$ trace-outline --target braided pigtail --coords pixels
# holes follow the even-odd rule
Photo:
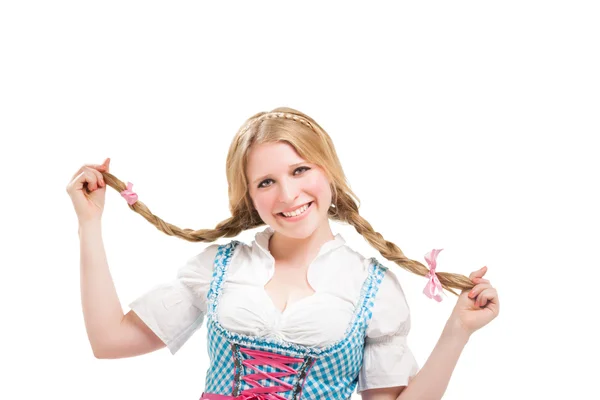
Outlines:
[[[400,248],[393,243],[384,239],[382,235],[374,230],[370,223],[359,214],[357,204],[342,194],[340,194],[341,201],[338,201],[338,218],[348,223],[354,227],[359,234],[361,234],[370,245],[380,252],[380,254],[388,260],[411,272],[424,277],[429,274],[429,268],[417,261],[407,258]],[[444,272],[435,272],[443,288],[458,296],[458,294],[452,289],[467,290],[471,290],[474,286],[473,282],[466,276],[459,274]]]
[[[152,213],[146,205],[140,201],[136,201],[128,206],[140,215],[162,232],[170,236],[175,236],[191,242],[213,242],[220,238],[224,237],[228,238],[237,236],[242,231],[262,225],[260,218],[256,221],[256,216],[252,214],[245,218],[249,214],[242,212],[234,212],[231,217],[221,222],[213,229],[201,229],[197,230],[180,228],[163,220]],[[113,188],[118,192],[122,194],[125,192],[132,193],[123,182],[108,172],[102,172],[103,178],[107,185]]]

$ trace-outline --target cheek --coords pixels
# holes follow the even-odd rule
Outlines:
[[[263,195],[256,196],[253,200],[254,205],[257,211],[261,216],[266,214],[270,214],[274,204],[273,196],[269,196],[268,194],[261,194]]]
[[[315,180],[311,182],[309,186],[311,193],[316,197],[322,201],[331,201],[331,189],[328,180],[323,176],[318,176]]]

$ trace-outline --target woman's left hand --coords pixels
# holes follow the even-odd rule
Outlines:
[[[488,267],[484,267],[479,270],[472,272],[469,277],[475,285],[470,291],[464,291],[460,294],[455,307],[450,318],[453,322],[457,323],[466,330],[469,335],[487,324],[499,315],[499,300],[497,292],[487,279],[483,279]]]

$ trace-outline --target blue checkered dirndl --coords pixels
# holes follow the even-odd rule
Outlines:
[[[362,364],[366,330],[372,315],[374,299],[387,269],[374,258],[370,258],[369,273],[362,286],[360,298],[351,321],[343,337],[330,345],[320,348],[308,347],[275,338],[264,338],[239,334],[223,328],[218,321],[217,314],[219,299],[230,260],[240,242],[234,240],[219,247],[214,263],[213,275],[208,294],[208,311],[207,316],[209,367],[207,372],[204,398],[221,398],[244,399],[329,400],[346,400],[350,398],[355,389]],[[287,357],[289,364],[273,362],[260,365],[251,354],[260,354],[263,361],[265,352],[278,356]]]

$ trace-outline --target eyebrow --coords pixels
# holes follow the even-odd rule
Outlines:
[[[254,180],[253,183],[254,184],[259,183],[257,182],[261,181],[271,175],[269,174],[268,174]],[[290,169],[298,166],[304,164],[308,164],[308,162],[304,161],[298,163],[290,165],[289,166]]]

